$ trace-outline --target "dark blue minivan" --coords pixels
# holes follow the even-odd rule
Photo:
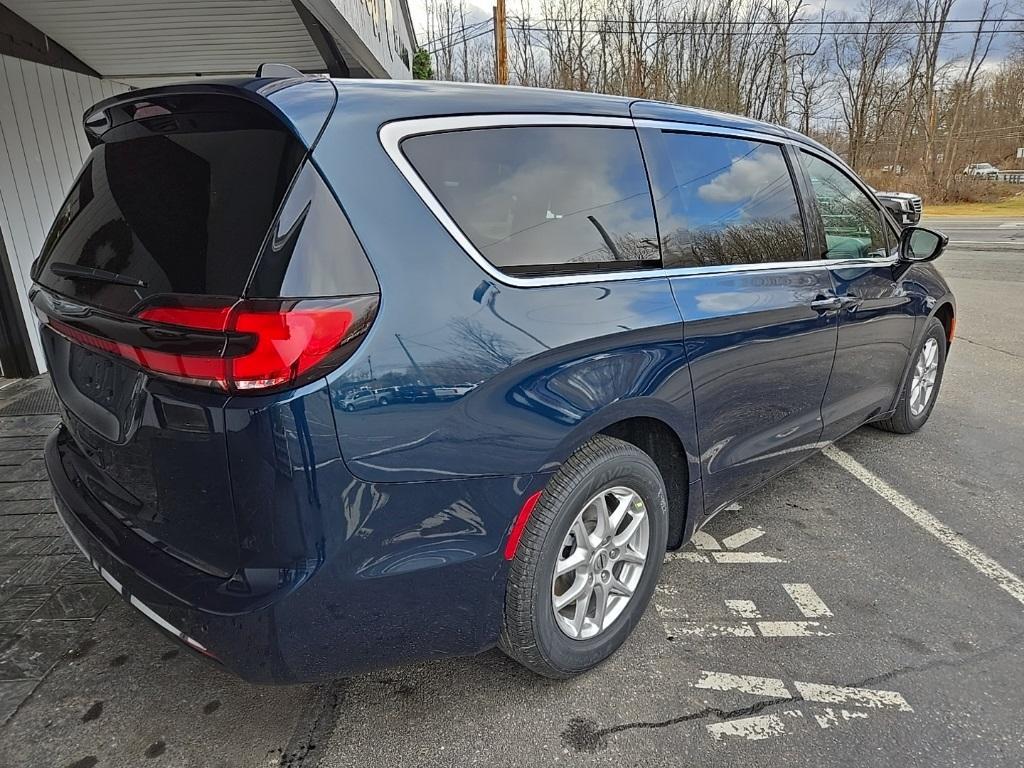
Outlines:
[[[447,84],[262,77],[131,91],[97,104],[83,118],[92,153],[61,209],[35,267],[32,296],[63,421],[45,447],[59,517],[105,580],[162,629],[252,681],[318,680],[385,665],[500,648],[539,674],[564,678],[600,664],[628,637],[650,600],[666,549],[678,548],[717,511],[865,422],[906,434],[924,425],[936,401],[956,315],[950,289],[929,263],[947,244],[943,235],[914,226],[900,231],[865,185],[828,149],[787,129],[737,117],[642,100],[546,90]]]

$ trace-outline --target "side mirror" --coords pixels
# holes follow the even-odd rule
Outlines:
[[[926,262],[933,260],[943,253],[949,241],[948,237],[940,232],[923,227],[911,226],[902,230],[900,238],[899,251],[900,261],[909,263]]]

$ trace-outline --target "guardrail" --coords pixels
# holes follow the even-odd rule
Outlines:
[[[1016,184],[1024,184],[1024,170],[1007,170],[1003,171],[999,171],[998,176],[999,180],[1009,183]]]

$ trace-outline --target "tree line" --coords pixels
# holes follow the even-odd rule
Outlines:
[[[978,185],[960,173],[969,162],[990,162],[1000,167],[1024,167],[1015,151],[1024,145],[1024,18],[1014,0],[981,0],[959,12],[957,0],[865,0],[849,14],[812,6],[805,0],[523,0],[507,20],[508,76],[512,84],[598,92],[661,100],[733,113],[790,126],[827,144],[872,181],[890,186],[887,175],[906,175],[900,182],[936,200],[960,199],[978,194]],[[442,80],[493,82],[495,70],[493,21],[487,18],[470,23],[465,0],[427,0],[427,31],[420,71]]]

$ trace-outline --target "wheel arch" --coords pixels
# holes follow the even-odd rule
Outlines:
[[[947,344],[947,355],[954,338],[956,313],[953,302],[948,299],[941,301],[932,313],[933,316],[940,320],[945,329]]]
[[[582,422],[561,441],[549,464],[560,464],[579,447],[598,434],[610,436],[632,444],[652,457],[659,470],[665,483],[669,511],[668,549],[676,549],[684,543],[687,521],[700,516],[702,497],[693,482],[700,478],[695,435],[682,424],[679,412],[669,404],[648,398],[634,398],[610,405]]]

